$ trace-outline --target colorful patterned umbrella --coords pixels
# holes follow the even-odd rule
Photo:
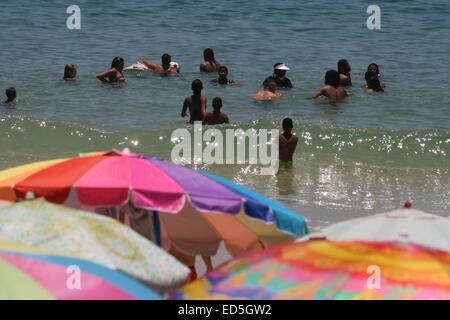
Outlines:
[[[161,225],[164,238],[183,252],[194,255],[212,255],[217,251],[220,241],[225,240],[228,250],[234,254],[245,252],[257,247],[280,243],[293,239],[292,237],[306,235],[308,231],[304,218],[292,211],[256,193],[214,175],[194,170],[152,157],[145,157],[127,152],[114,151],[74,158],[42,162],[11,169],[0,172],[0,199],[25,198],[27,192],[32,192],[38,197],[43,197],[50,202],[63,203],[70,206],[117,207],[128,205],[152,211],[166,213],[180,213],[176,215],[161,215]],[[213,216],[200,213],[222,213]],[[189,230],[185,227],[187,222],[190,226]]]
[[[172,296],[177,299],[340,299],[450,299],[450,253],[428,249],[411,244],[387,242],[355,242],[345,241],[333,242],[325,240],[313,240],[305,242],[285,245],[269,248],[264,253],[252,254],[226,263],[197,281],[191,282]]]
[[[94,262],[114,270],[119,270],[133,277],[143,281],[156,290],[162,291],[176,288],[185,283],[190,273],[189,269],[163,250],[121,223],[107,217],[49,203],[42,199],[16,203],[0,209],[0,241],[11,242],[35,248],[45,254],[77,258]]]
[[[405,241],[432,248],[450,252],[450,218],[427,213],[416,209],[409,208],[405,208],[388,212],[350,220],[338,223],[325,228],[315,234],[307,235],[297,241],[304,241],[310,238],[316,238],[321,237],[330,240],[382,241]]]
[[[40,254],[31,248],[25,248],[13,244],[0,242],[0,300],[37,300],[57,299],[64,300],[133,300],[137,299],[152,300],[161,300],[162,297],[136,281],[123,274],[85,260]]]

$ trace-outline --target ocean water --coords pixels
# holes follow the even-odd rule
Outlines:
[[[450,5],[447,1],[380,1],[382,30],[368,30],[366,24],[368,3],[364,1],[181,1],[76,1],[81,9],[81,30],[68,30],[66,24],[68,3],[57,1],[34,1],[0,2],[0,89],[16,86],[19,101],[16,109],[7,109],[0,105],[0,169],[44,159],[74,156],[81,152],[129,147],[132,151],[169,159],[173,145],[170,138],[173,130],[190,126],[179,116],[184,98],[191,94],[191,80],[198,78],[203,80],[209,108],[213,97],[220,96],[233,124],[219,128],[265,129],[278,128],[286,115],[294,119],[296,133],[300,138],[293,169],[274,176],[260,176],[256,165],[202,165],[198,167],[243,184],[280,202],[308,218],[313,227],[401,207],[405,199],[412,198],[415,207],[446,216],[450,214],[450,83],[447,71],[450,65],[449,17]],[[123,85],[104,85],[95,78],[95,73],[108,68],[113,57],[122,56],[128,66],[144,56],[158,62],[165,51],[181,64],[181,75],[175,78],[163,78],[155,75],[129,76]],[[306,98],[322,85],[325,71],[335,68],[339,58],[347,58],[352,66],[353,86],[347,101],[332,105],[325,100],[310,101]],[[263,79],[271,73],[275,62],[284,62],[292,69],[287,73],[295,88],[285,92],[282,100],[270,103],[254,103],[249,97],[260,89]],[[220,87],[207,83],[215,74],[201,74],[197,69],[207,46],[215,50],[217,60],[230,68],[230,77],[238,83],[232,87]],[[367,96],[362,89],[367,64],[379,63],[387,91]],[[61,80],[65,63],[75,63],[78,68],[77,81],[68,83]]]

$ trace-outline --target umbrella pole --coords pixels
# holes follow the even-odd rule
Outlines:
[[[155,234],[155,240],[156,244],[160,247],[162,247],[161,234],[161,228],[160,223],[159,214],[157,211],[153,211],[153,222]]]

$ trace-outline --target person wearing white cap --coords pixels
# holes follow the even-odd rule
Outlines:
[[[278,88],[291,88],[293,87],[291,82],[289,78],[286,77],[286,71],[290,70],[291,69],[285,65],[287,64],[281,63],[276,63],[274,66],[274,71],[273,75],[265,79],[266,80],[274,80]]]

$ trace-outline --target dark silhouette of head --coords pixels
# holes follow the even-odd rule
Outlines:
[[[220,110],[222,107],[222,99],[219,97],[215,97],[212,101],[212,106],[214,110],[215,111],[221,112],[220,111]]]
[[[284,131],[291,131],[293,127],[293,122],[291,118],[284,118],[282,122],[282,126]]]
[[[11,87],[7,88],[5,92],[7,97],[7,101],[10,102],[14,101],[16,98],[17,92],[16,94],[16,89],[14,87]]]
[[[336,89],[339,85],[340,81],[339,73],[337,71],[333,70],[330,70],[326,72],[325,77],[325,85],[329,85],[335,87]]]
[[[121,57],[115,57],[112,62],[111,64],[111,68],[114,68],[120,72],[123,69],[124,65],[124,59]]]
[[[365,74],[365,78],[368,90],[369,89],[371,89],[378,92],[379,91],[384,91],[381,86],[378,75],[376,72],[371,71],[367,71]]]
[[[351,67],[348,61],[349,60],[344,59],[340,59],[337,64],[338,71],[341,75],[342,74],[346,75],[351,72]]]
[[[162,67],[166,70],[170,67],[171,60],[171,56],[168,54],[166,53],[161,56]]]
[[[381,75],[380,74],[379,66],[376,63],[372,63],[368,65],[367,71],[375,72],[377,75]]]
[[[204,59],[205,61],[214,62],[215,62],[214,52],[213,49],[209,48],[205,49],[203,53]]]
[[[218,70],[219,77],[221,75],[226,77],[227,76],[229,72],[227,67],[225,66],[221,66]]]
[[[282,63],[278,63],[274,64],[274,74],[280,78],[286,77],[285,76],[287,72],[286,70],[281,70],[276,68],[279,66],[284,64]]]
[[[201,92],[203,89],[203,84],[201,80],[197,79],[194,79],[191,86],[193,93],[193,95],[197,97],[201,96]]]
[[[64,79],[73,79],[75,78],[77,73],[76,66],[73,64],[67,64],[65,65],[64,74]]]

